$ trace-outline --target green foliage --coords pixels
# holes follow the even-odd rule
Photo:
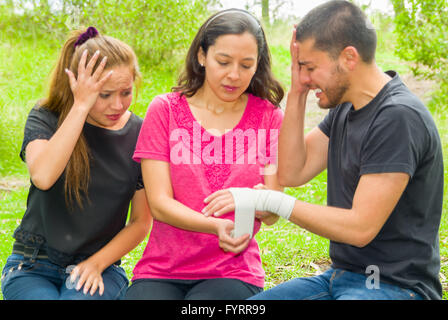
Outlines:
[[[99,25],[105,33],[127,41],[130,45],[134,47],[138,56],[153,65],[170,60],[179,50],[183,53],[190,43],[207,13],[204,1],[174,0],[157,1],[159,0],[145,1],[109,0],[100,2],[92,0],[88,1],[82,1],[84,14],[81,21],[82,25]]]
[[[33,1],[31,6],[28,0],[16,0],[5,6],[4,14],[7,22],[0,22],[0,27],[9,33],[16,33],[20,32],[22,37],[41,38],[60,44],[71,30],[83,27],[94,26],[102,33],[121,39],[131,45],[142,63],[154,66],[178,56],[177,52],[184,52],[207,14],[207,6],[208,0],[167,0],[163,1],[153,0],[102,0],[85,0]],[[176,61],[170,65],[176,65]]]
[[[439,112],[447,111],[448,102],[448,2],[445,0],[392,0],[395,12],[395,32],[397,36],[397,46],[396,51],[399,57],[407,61],[413,62],[412,70],[414,75],[435,80],[439,85],[439,89],[435,92],[433,100],[430,105],[434,111],[437,107]]]
[[[10,37],[0,30],[0,93],[0,114],[1,112],[0,123],[1,140],[0,147],[0,176],[13,176],[26,175],[27,171],[26,167],[19,157],[19,153],[23,136],[23,129],[28,112],[38,100],[43,97],[46,78],[54,61],[55,61],[57,52],[47,45],[45,41],[37,44],[32,40]]]
[[[133,47],[139,59],[143,80],[140,93],[132,108],[135,113],[143,117],[149,103],[155,95],[168,91],[174,85],[186,51],[200,24],[204,21],[207,14],[207,3],[211,0],[171,0],[159,1],[153,0],[119,1],[75,0],[41,1],[16,0],[14,1],[0,1],[0,88],[0,113],[0,131],[2,135],[2,142],[0,146],[0,176],[23,176],[27,174],[26,168],[18,156],[23,136],[23,129],[28,112],[39,99],[44,97],[48,76],[57,58],[58,53],[68,33],[73,29],[93,25],[102,33],[121,39]]]
[[[12,244],[14,240],[12,237],[13,233],[20,223],[26,208],[26,201],[28,192],[28,188],[21,188],[16,190],[12,190],[8,192],[0,190],[0,256],[0,270],[2,270],[8,257],[11,253],[12,248]],[[2,294],[0,291],[0,300],[4,299]]]

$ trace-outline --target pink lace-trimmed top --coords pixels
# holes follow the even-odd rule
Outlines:
[[[263,182],[263,169],[266,164],[276,163],[278,134],[283,116],[281,109],[275,107],[269,102],[249,94],[247,105],[240,121],[233,129],[220,136],[215,136],[206,131],[194,117],[185,98],[178,93],[169,93],[155,97],[150,105],[143,123],[134,154],[134,160],[139,161],[143,158],[166,161],[170,163],[170,172],[174,198],[199,213],[204,207],[203,200],[212,193],[218,190],[231,187],[250,187]],[[254,237],[250,242],[248,248],[240,254],[226,253],[219,247],[216,235],[183,230],[155,220],[147,245],[142,257],[135,267],[133,280],[144,278],[193,279],[234,278],[260,287],[264,287],[264,275],[258,246]],[[233,220],[235,213],[231,212],[221,217]],[[256,220],[254,228],[254,234],[260,229],[260,222]]]

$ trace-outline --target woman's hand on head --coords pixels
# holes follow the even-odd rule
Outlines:
[[[82,55],[78,65],[78,70],[77,79],[71,70],[67,69],[65,70],[69,78],[70,87],[74,97],[74,105],[82,106],[89,109],[94,105],[103,86],[113,73],[113,69],[104,75],[103,72],[107,61],[107,57],[104,57],[94,72],[93,69],[99,57],[99,50],[95,53],[86,65],[88,50],[85,50]]]

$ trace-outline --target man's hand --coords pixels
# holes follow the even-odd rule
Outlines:
[[[309,87],[300,83],[300,75],[301,67],[299,63],[299,48],[296,41],[296,25],[294,25],[293,33],[290,44],[291,66],[291,84],[290,93],[300,96],[307,96],[309,91]]]

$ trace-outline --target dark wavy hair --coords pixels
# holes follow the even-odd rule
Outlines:
[[[203,85],[205,78],[205,69],[199,65],[198,54],[200,47],[206,55],[209,47],[215,44],[217,38],[224,35],[233,34],[239,35],[248,32],[253,35],[256,40],[258,49],[258,56],[257,69],[246,91],[246,92],[267,100],[278,107],[284,95],[284,91],[281,85],[275,78],[271,70],[271,58],[264,31],[258,20],[247,11],[238,9],[228,9],[219,12],[213,15],[201,26],[192,43],[187,53],[184,71],[181,74],[178,81],[178,85],[171,89],[176,92],[180,92],[188,97],[193,96]]]

